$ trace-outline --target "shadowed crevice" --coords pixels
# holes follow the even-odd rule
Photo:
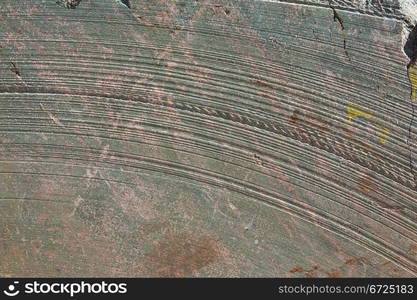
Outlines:
[[[130,0],[119,0],[120,2],[130,9],[131,9],[131,7]]]
[[[410,97],[411,105],[411,113],[412,113],[409,126],[408,133],[407,145],[409,149],[409,157],[410,171],[413,177],[415,184],[415,188],[417,188],[417,171],[416,162],[414,158],[415,146],[415,140],[414,136],[413,129],[415,125],[416,117],[416,111],[415,107],[417,82],[417,67],[416,63],[417,59],[417,26],[412,29],[404,46],[404,52],[407,56],[409,58],[409,62],[407,66],[408,76],[410,81],[411,87]]]
[[[404,51],[405,53],[408,57],[410,61],[409,65],[410,64],[416,59],[417,49],[417,26],[415,27],[414,27],[410,33],[404,46]]]
[[[74,9],[80,4],[82,0],[59,0],[55,2],[57,3],[57,4],[65,7],[66,8],[70,9]]]

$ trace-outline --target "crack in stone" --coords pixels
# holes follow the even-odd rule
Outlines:
[[[346,36],[345,31],[344,33],[345,28],[343,20],[340,16],[335,8],[332,3],[332,0],[328,0],[329,7],[332,9],[333,14],[333,18],[334,22],[338,22],[340,25],[341,29],[343,33],[343,48],[346,56],[349,60],[350,61],[351,59],[348,53],[347,48]]]
[[[333,13],[333,18],[335,22],[338,21],[340,25],[342,30],[344,30],[345,29],[342,18],[341,18],[332,4],[331,0],[329,0],[329,7],[332,9]]]

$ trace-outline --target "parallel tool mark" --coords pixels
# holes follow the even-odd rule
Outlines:
[[[334,214],[324,212],[305,203],[262,188],[249,182],[240,180],[223,174],[191,166],[154,158],[141,156],[139,157],[133,157],[129,154],[125,154],[117,164],[118,166],[131,167],[173,175],[229,189],[236,192],[241,193],[265,204],[288,213],[296,216],[306,221],[324,228],[356,243],[388,259],[394,263],[406,269],[412,273],[417,275],[417,262],[403,255],[397,245],[390,245],[385,241],[354,224],[342,219]],[[72,161],[85,160],[79,155],[74,155],[71,159]]]
[[[153,105],[167,107],[196,113],[212,117],[216,117],[257,128],[294,139],[325,151],[335,154],[369,169],[394,181],[402,185],[413,189],[417,188],[416,183],[405,176],[403,170],[397,168],[391,163],[376,157],[375,154],[364,148],[359,147],[350,141],[337,136],[323,136],[315,131],[311,128],[306,128],[302,130],[275,122],[259,119],[249,115],[240,114],[234,113],[216,108],[203,106],[192,103],[184,103],[177,101],[172,105],[165,102],[160,102],[156,103],[149,99],[135,96],[135,100],[141,102]],[[94,93],[83,91],[83,94],[70,93],[76,95],[87,95],[107,98],[107,95],[101,95]],[[52,92],[59,94],[62,93],[57,90],[51,91],[51,89],[43,89],[42,92],[47,94]],[[26,88],[24,89],[17,88],[22,93],[30,91]],[[123,95],[117,98],[123,99]]]

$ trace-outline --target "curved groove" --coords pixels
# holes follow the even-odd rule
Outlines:
[[[315,131],[310,128],[301,131],[297,128],[285,127],[278,123],[255,119],[251,116],[237,114],[213,108],[184,103],[176,102],[173,105],[165,103],[152,103],[151,100],[139,97],[134,100],[154,105],[175,108],[181,110],[202,114],[211,117],[216,117],[239,123],[277,134],[285,136],[344,158],[360,165],[392,180],[406,187],[413,189],[417,189],[414,180],[404,176],[401,169],[398,170],[396,166],[381,160],[374,156],[373,153],[358,147],[351,142],[335,136],[330,138],[326,136],[320,137]],[[97,97],[108,98],[108,96],[90,92],[84,91],[81,93],[65,93],[75,96],[93,96]],[[41,88],[39,92],[46,94],[53,92],[55,94],[61,94],[57,90]],[[20,88],[14,88],[14,90],[23,93],[34,92],[29,90]],[[5,92],[10,93],[10,91],[0,87],[0,92]],[[371,157],[376,162],[370,162]]]
[[[326,214],[319,210],[312,207],[305,203],[279,195],[268,190],[263,189],[256,185],[233,178],[223,174],[194,167],[153,158],[142,157],[133,158],[127,155],[122,158],[121,163],[108,163],[128,168],[130,167],[168,174],[229,189],[236,192],[240,193],[278,209],[298,217],[303,220],[322,227],[356,243],[388,259],[394,263],[406,269],[417,276],[417,262],[401,254],[401,251],[394,245],[387,245],[386,241],[382,240],[369,232],[330,213]],[[78,156],[75,156],[70,159],[84,161]],[[139,164],[127,164],[128,161],[132,162],[136,161]],[[140,165],[141,161],[145,165]],[[74,175],[65,175],[73,177]]]
[[[86,225],[86,239],[101,218],[89,221],[74,214],[79,204],[74,191],[78,184],[80,195],[94,202],[79,209],[109,208],[103,201],[115,199],[105,221],[117,218],[135,226],[148,217],[154,221],[159,218],[159,208],[145,217],[141,213],[125,211],[126,199],[119,199],[120,187],[132,193],[133,205],[140,208],[138,179],[158,178],[158,183],[168,181],[181,188],[181,184],[202,187],[204,191],[234,192],[232,199],[256,207],[282,211],[296,226],[307,221],[314,238],[318,226],[359,247],[355,254],[370,251],[400,267],[417,277],[417,258],[413,249],[417,243],[417,185],[409,158],[409,141],[404,141],[405,132],[409,131],[409,104],[404,102],[404,89],[410,88],[398,72],[403,67],[399,50],[400,34],[408,22],[400,7],[385,5],[361,7],[347,0],[255,0],[251,2],[228,0],[226,9],[209,1],[176,1],[160,8],[161,1],[103,1],[88,1],[73,11],[57,7],[56,0],[22,6],[5,5],[6,30],[0,33],[0,56],[17,71],[0,63],[4,75],[0,77],[0,177],[5,180],[3,197],[0,202],[6,206],[6,219],[17,226],[42,227],[35,217],[16,222],[20,211],[7,215],[9,207],[63,208],[56,211],[70,217],[69,231]],[[352,103],[369,111],[372,117],[351,116]],[[42,186],[31,195],[19,187],[20,181]],[[340,249],[330,233],[322,235],[332,243],[331,249]],[[219,236],[220,226],[210,224],[210,233]],[[200,222],[194,208],[183,210]],[[153,196],[145,200],[150,207],[158,203]],[[350,13],[341,13],[333,23],[335,9]],[[62,2],[79,4],[82,0],[58,0]],[[390,131],[389,140],[382,136],[386,129]],[[262,221],[269,225],[269,215],[265,214]],[[59,190],[60,183],[68,185],[68,189]],[[49,31],[43,31],[44,24],[51,24]],[[294,13],[295,20],[288,20],[289,13]],[[41,217],[52,223],[58,219]],[[19,25],[24,29],[12,34]]]

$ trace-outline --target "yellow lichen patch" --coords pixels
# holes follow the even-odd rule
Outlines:
[[[411,96],[412,101],[417,101],[417,69],[416,62],[413,63],[408,66],[408,74],[410,82],[412,87]]]
[[[382,130],[381,128],[380,135],[380,142],[383,144],[385,144],[388,138],[388,136],[390,132],[389,128],[385,127]]]
[[[353,104],[348,104],[347,109],[347,111],[348,121],[351,125],[353,118],[359,117],[363,117],[367,119],[371,119],[373,116],[372,114],[360,108]]]
[[[349,103],[347,107],[347,111],[348,123],[352,124],[353,119],[358,117],[362,117],[369,120],[372,119],[372,122],[380,129],[379,131],[380,143],[385,144],[389,136],[390,130],[389,128],[381,125],[381,121],[377,119],[374,118],[373,114],[366,110],[361,108],[355,104]]]

